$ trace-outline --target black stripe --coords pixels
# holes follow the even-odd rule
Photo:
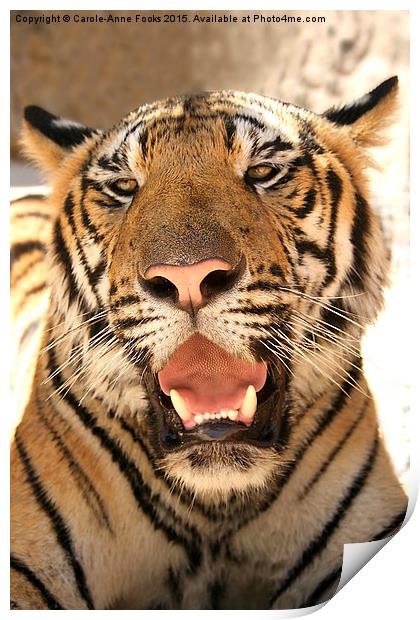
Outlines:
[[[350,370],[346,379],[340,387],[337,396],[331,405],[326,410],[320,418],[315,428],[305,440],[296,454],[295,454],[292,467],[294,469],[314,440],[329,426],[351,397],[348,392],[352,391],[357,383],[361,372],[360,363],[360,359],[353,360],[353,365]]]
[[[302,219],[308,215],[313,211],[316,201],[316,196],[317,194],[315,188],[311,188],[306,194],[303,203],[303,207],[295,211],[297,217]]]
[[[326,299],[325,304],[320,313],[320,319],[324,321],[330,325],[332,329],[332,333],[334,333],[334,327],[336,331],[343,331],[345,330],[347,318],[346,317],[346,311],[343,304],[341,300],[339,299],[334,300],[334,304],[329,303],[328,299]],[[337,294],[340,295],[340,290]]]
[[[327,244],[328,268],[328,273],[323,283],[324,287],[328,285],[337,274],[335,255],[335,234],[337,222],[337,216],[338,206],[341,199],[343,183],[339,176],[335,173],[333,169],[329,168],[327,175],[327,183],[330,194],[331,205],[331,209],[329,231],[329,236]]]
[[[280,286],[278,282],[268,282],[265,280],[258,280],[250,284],[242,289],[248,292],[252,291],[277,291]]]
[[[288,574],[279,587],[274,593],[270,601],[270,606],[286,591],[301,574],[325,548],[329,540],[339,525],[342,519],[363,487],[374,464],[378,447],[378,437],[375,433],[375,438],[367,456],[363,464],[346,493],[346,494],[339,504],[333,516],[324,526],[321,532],[311,542],[304,551],[299,559],[291,569]]]
[[[46,248],[45,244],[35,240],[13,243],[11,249],[10,255],[10,259],[11,263],[15,262],[25,254],[30,253],[36,250],[43,251],[41,252],[46,253]]]
[[[370,229],[370,223],[367,203],[359,193],[355,194],[355,213],[351,235],[351,242],[353,246],[353,258],[352,263],[353,267],[348,274],[348,279],[352,286],[357,290],[363,290],[363,281],[368,271],[370,262],[368,259],[368,250],[366,244],[366,239]]]
[[[103,275],[107,266],[107,263],[105,259],[101,258],[101,259],[97,265],[91,272],[91,278],[93,286],[96,287],[98,281]]]
[[[368,404],[368,400],[366,399],[359,413],[344,435],[330,453],[319,469],[305,487],[298,499],[302,500],[316,483],[335,458],[353,433],[363,417],[366,411]]]
[[[44,600],[48,607],[48,609],[54,609],[63,610],[64,608],[50,592],[48,589],[38,576],[25,564],[23,560],[17,558],[11,555],[10,560],[10,564],[11,568],[24,575],[27,579],[38,591]]]
[[[102,447],[109,452],[113,462],[117,464],[121,472],[129,484],[138,506],[144,514],[148,516],[154,528],[162,530],[168,540],[183,546],[188,556],[191,570],[195,570],[201,562],[201,554],[200,545],[201,537],[195,529],[183,522],[180,523],[181,531],[191,533],[190,541],[159,517],[156,507],[159,497],[156,493],[152,495],[151,489],[144,481],[140,472],[134,463],[121,448],[118,443],[109,436],[105,429],[97,424],[96,420],[86,408],[80,404],[70,390],[64,393],[62,398],[78,417],[84,425],[99,441]],[[49,370],[52,375],[57,369],[52,348],[49,352]],[[61,386],[62,380],[59,372],[52,377],[53,386],[57,391]],[[170,509],[173,520],[177,519],[174,511]]]
[[[80,260],[84,273],[88,280],[91,290],[95,297],[97,305],[100,306],[101,302],[98,296],[95,285],[96,283],[82,247],[79,238],[74,217],[74,209],[75,205],[71,191],[65,199],[64,212],[67,217],[77,249],[77,256]]]
[[[138,137],[138,141],[141,148],[142,155],[144,160],[146,160],[148,152],[147,148],[148,142],[149,132],[146,130],[141,133]],[[137,129],[137,125],[132,129],[131,133]]]
[[[315,131],[313,126],[311,122],[306,119],[300,118],[298,120],[300,127],[299,133],[299,137],[303,146],[307,152],[314,152],[318,154],[322,154],[325,152],[323,147],[319,144],[315,137]]]
[[[171,566],[168,571],[167,583],[171,596],[171,609],[181,608],[184,587],[178,572],[177,574]],[[176,606],[175,608],[174,603]]]
[[[129,329],[138,326],[143,326],[144,323],[149,322],[153,320],[153,318],[144,318],[144,319],[137,317],[129,318],[122,319],[115,322],[115,327],[122,330]],[[146,334],[142,336],[143,338]]]
[[[98,318],[90,321],[87,326],[89,335],[89,339],[93,339],[96,336],[102,331],[102,343],[107,342],[111,339],[112,336],[107,319],[103,318]]]
[[[139,433],[123,418],[117,416],[113,410],[108,410],[108,417],[111,419],[116,419],[120,425],[122,429],[129,434],[131,438],[134,443],[139,445],[141,449],[144,453],[152,467],[155,471],[155,475],[161,478],[164,482],[166,481],[167,486],[170,487],[170,483],[168,482],[164,472],[161,468],[156,467],[156,462],[152,453],[144,442]]]
[[[370,541],[376,541],[381,540],[388,537],[392,534],[397,533],[394,531],[400,528],[405,518],[406,514],[406,510],[404,510],[395,517],[382,531],[374,536]]]
[[[225,580],[221,581],[220,579],[216,578],[210,583],[209,592],[208,596],[210,604],[210,609],[213,610],[224,609],[221,605],[221,600],[225,592],[226,587]]]
[[[101,169],[106,170],[110,170],[115,172],[119,172],[120,168],[117,164],[117,163],[104,156],[102,156],[97,159],[97,164]]]
[[[266,154],[269,156],[272,156],[279,152],[283,152],[288,150],[292,150],[294,148],[293,144],[287,141],[283,140],[278,136],[273,140],[264,142],[258,149],[258,153],[266,150],[270,151]]]
[[[319,260],[323,262],[327,269],[327,273],[322,284],[323,287],[327,286],[333,279],[336,275],[335,244],[335,235],[338,206],[342,195],[342,181],[332,168],[329,168],[326,179],[330,194],[330,202],[331,208],[328,239],[325,250],[321,248],[313,241],[303,238],[297,240],[295,245],[300,255],[309,253]],[[296,229],[297,232],[304,234],[300,229]],[[311,205],[309,201],[309,209]]]
[[[138,295],[135,295],[131,294],[133,295],[128,295],[120,298],[116,300],[111,300],[112,308],[114,310],[119,308],[124,307],[133,303],[139,303],[140,299],[139,299]]]
[[[266,125],[255,118],[246,114],[240,113],[234,113],[233,117],[235,121],[236,120],[240,120],[244,121],[249,124],[253,127],[261,131],[266,130]],[[211,114],[203,116],[198,115],[194,115],[194,118],[198,120],[216,119],[220,117],[225,120],[229,120],[233,116],[226,113],[222,112],[220,113]]]
[[[279,282],[272,282],[261,280],[257,280],[251,284],[238,290],[248,292],[262,290],[260,291],[268,290],[272,291],[273,290],[278,290],[279,286]]]
[[[283,311],[285,309],[289,307],[284,304],[268,304],[264,306],[243,306],[236,308],[222,310],[222,313],[237,314],[237,313],[242,314],[262,315],[263,314],[274,313],[276,314]]]
[[[283,230],[282,232],[278,231],[277,236],[282,246],[282,249],[286,257],[287,261],[292,273],[293,281],[297,286],[300,281],[299,275],[296,269],[295,262],[292,257],[291,252],[289,248],[289,243],[293,248],[293,243],[291,243],[290,235],[289,235],[288,231]],[[286,243],[285,240],[283,234],[286,236]],[[297,249],[295,244],[296,251]]]
[[[85,177],[82,177],[81,185],[82,193],[82,197],[80,203],[80,207],[82,219],[83,224],[88,231],[90,235],[96,243],[103,241],[104,237],[90,219],[89,214],[86,208],[85,204],[85,200],[87,188],[85,187],[84,180]],[[107,207],[110,205],[106,205]]]
[[[72,260],[63,236],[61,223],[59,219],[57,219],[54,229],[54,246],[57,258],[59,259],[63,267],[68,285],[69,301],[72,302],[78,297],[78,288],[73,273]]]
[[[34,495],[40,508],[45,512],[50,520],[58,542],[64,551],[66,556],[72,567],[75,579],[80,595],[86,603],[88,609],[94,609],[93,603],[86,580],[86,577],[82,566],[76,557],[68,526],[52,501],[48,498],[47,493],[40,481],[37,473],[31,462],[17,431],[15,437],[15,442],[27,475],[27,480],[31,487]]]
[[[236,131],[236,126],[232,118],[228,117],[224,117],[225,135],[225,144],[228,151],[232,150],[234,139]]]
[[[293,171],[297,168],[304,167],[308,167],[316,178],[317,183],[319,180],[318,176],[318,172],[315,166],[313,158],[310,152],[306,151],[304,153],[293,160],[288,164],[289,168]]]
[[[102,526],[105,525],[110,532],[113,533],[109,518],[104,506],[103,502],[99,494],[89,478],[75,459],[68,448],[65,444],[61,436],[46,417],[43,412],[44,405],[38,401],[37,413],[42,422],[52,436],[54,442],[57,446],[66,460],[71,473],[74,477],[86,502]],[[55,412],[55,417],[59,416],[58,412]]]
[[[261,136],[260,132],[254,128],[250,128],[248,132],[248,139],[251,143],[251,158],[255,157],[258,150],[258,143]]]
[[[327,590],[337,582],[338,587],[338,582],[341,576],[342,566],[340,567],[328,574],[318,585],[312,593],[312,594],[308,596],[304,603],[300,606],[301,608],[313,606],[322,602],[325,602],[325,598],[323,596]],[[333,594],[329,597],[332,598]]]
[[[15,600],[11,599],[10,600],[10,610],[21,609]]]
[[[269,270],[271,274],[275,277],[277,277],[285,280],[286,279],[284,271],[282,267],[277,263],[272,263],[270,266]]]
[[[297,239],[296,242],[296,249],[300,255],[307,253],[322,261],[328,267],[327,258],[328,260],[327,251],[321,248],[313,241],[306,239]]]

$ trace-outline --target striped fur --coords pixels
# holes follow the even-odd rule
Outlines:
[[[24,142],[27,153],[52,177],[49,199],[33,196],[13,204],[12,286],[18,357],[30,382],[20,391],[21,379],[14,378],[24,412],[12,441],[12,607],[19,609],[273,609],[308,607],[331,597],[340,578],[343,544],[380,539],[395,532],[404,520],[406,500],[383,444],[360,355],[360,342],[365,328],[378,314],[387,277],[387,255],[376,215],[369,205],[365,169],[372,164],[365,148],[379,143],[395,107],[397,82],[394,77],[352,104],[320,115],[264,97],[236,92],[217,92],[166,100],[138,108],[107,132],[89,129],[32,107],[25,114]],[[211,442],[168,451],[159,437],[160,415],[149,384],[179,346],[197,331],[245,361],[262,359],[285,374],[284,408],[272,414],[281,418],[281,434],[269,447]],[[190,249],[198,234],[216,235],[225,230],[246,261],[241,278],[193,316],[139,285],[138,264],[159,246],[170,258]],[[273,165],[271,177],[256,184],[247,173],[253,165]],[[139,188],[132,195],[116,187],[117,179],[136,179]]]

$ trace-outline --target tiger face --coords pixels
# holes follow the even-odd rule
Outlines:
[[[25,139],[28,151],[52,174],[52,201],[58,210],[51,253],[51,297],[55,313],[76,326],[82,313],[89,316],[85,381],[93,383],[92,393],[114,408],[118,415],[131,417],[166,477],[201,495],[265,488],[281,464],[291,431],[312,404],[337,390],[359,365],[360,341],[365,325],[378,314],[386,275],[386,252],[377,219],[367,201],[365,169],[370,163],[364,148],[378,143],[378,132],[393,107],[397,79],[392,78],[355,103],[320,115],[268,98],[238,92],[222,91],[170,99],[138,108],[107,132],[92,130],[51,115],[35,107],[26,108]]]

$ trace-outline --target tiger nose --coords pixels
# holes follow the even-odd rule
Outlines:
[[[211,258],[187,265],[176,265],[164,264],[154,265],[148,268],[144,275],[143,287],[156,297],[171,300],[184,310],[194,313],[209,302],[211,298],[218,293],[230,289],[238,279],[241,272],[242,262],[235,268],[227,261],[217,258]]]

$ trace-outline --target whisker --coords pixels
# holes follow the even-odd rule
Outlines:
[[[323,303],[319,300],[325,298],[318,298],[308,294],[285,287],[280,286],[279,290],[285,291],[305,299],[312,301],[319,306],[329,310],[333,313],[337,315],[358,327],[362,327],[364,326],[350,318],[350,316],[365,318],[352,312],[341,309],[343,308],[338,309],[332,304]]]
[[[90,349],[97,346],[109,336],[110,334],[108,327],[105,327],[97,334],[92,338],[85,343],[84,342],[80,344],[72,351],[70,356],[52,373],[48,375],[48,377],[42,382],[45,384],[55,377],[58,374],[71,364],[76,362],[79,358],[83,358],[83,355]]]
[[[63,395],[63,398],[74,385],[77,380],[85,373],[87,369],[92,363],[92,362],[106,353],[116,344],[118,343],[118,339],[114,337],[107,341],[106,346],[101,346],[99,350],[82,365],[81,368],[76,369],[66,380],[63,384],[48,397],[47,401],[52,395],[61,393],[68,385],[69,387]]]
[[[353,347],[346,342],[344,338],[331,333],[324,327],[312,324],[299,316],[289,318],[289,324],[293,324],[298,327],[303,327],[310,330],[313,336],[319,336],[325,341],[340,347],[353,355],[357,357],[361,357],[360,350]]]
[[[325,377],[325,378],[333,383],[348,396],[348,394],[340,384],[333,378],[325,373],[320,367],[316,365],[314,361],[309,358],[301,349],[297,348],[296,343],[290,339],[283,333],[278,335],[283,339],[283,342],[277,339],[275,335],[271,334],[272,339],[277,340],[279,347],[284,346],[284,342],[289,343],[293,350],[293,354],[298,356],[306,361]]]
[[[109,367],[110,366],[115,363],[116,359],[123,354],[126,349],[127,349],[129,345],[127,342],[122,348],[117,351],[114,355],[108,362],[102,370],[98,376],[96,381],[90,386],[83,396],[79,401],[80,406],[91,391],[97,386],[106,375],[106,372]]]
[[[344,337],[349,338],[355,340],[359,343],[359,338],[336,326],[324,320],[314,316],[307,314],[300,310],[294,310],[295,316],[297,312],[303,320],[304,317],[312,320],[325,326],[325,329],[329,330],[333,330],[341,333]]]
[[[68,337],[68,336],[76,331],[81,329],[90,323],[99,321],[108,311],[104,310],[96,315],[71,328],[51,342],[40,351],[41,353],[45,352],[49,350],[55,346],[64,339]]]
[[[331,361],[333,365],[325,365],[329,368],[334,370],[335,369],[337,373],[342,379],[349,380],[356,389],[365,396],[369,396],[365,392],[360,386],[357,381],[353,379],[348,371],[335,359],[331,357],[331,353],[336,358],[341,359],[339,352],[334,352],[325,348],[318,344],[316,351],[311,346],[312,354],[324,363],[326,358]],[[351,367],[355,368],[359,368],[359,366],[351,361],[347,360],[347,362]],[[303,338],[312,344],[312,342],[307,337],[303,336]],[[299,331],[291,326],[292,330],[299,334]],[[338,368],[342,373],[337,371]]]

